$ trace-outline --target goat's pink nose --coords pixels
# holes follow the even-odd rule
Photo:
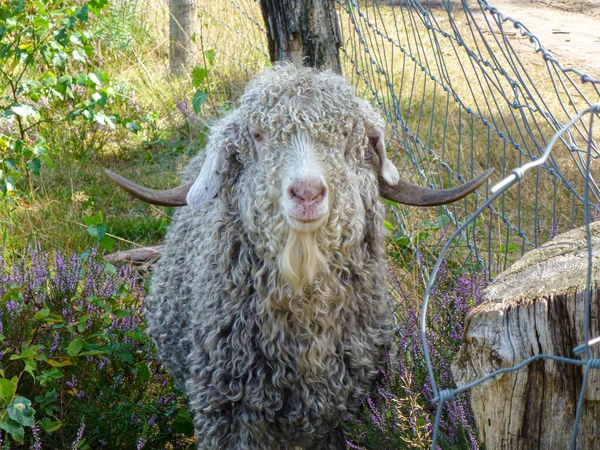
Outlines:
[[[327,188],[323,181],[318,179],[310,178],[296,181],[288,187],[287,193],[289,197],[294,203],[305,207],[309,207],[320,204],[326,196],[327,192]]]

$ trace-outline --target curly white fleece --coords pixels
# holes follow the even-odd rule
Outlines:
[[[384,125],[380,115],[365,101],[357,98],[343,78],[332,73],[281,64],[248,84],[239,107],[213,126],[206,152],[222,154],[218,196],[198,212],[186,206],[178,211],[168,232],[165,249],[154,273],[147,305],[148,330],[179,387],[187,394],[193,411],[199,449],[306,449],[345,448],[339,434],[339,424],[348,412],[355,410],[371,388],[393,336],[392,307],[386,294],[383,208],[379,200],[377,174],[366,130]],[[290,228],[280,207],[282,171],[286,170],[286,153],[291,137],[299,130],[307,130],[319,145],[319,156],[328,173],[330,207],[327,219],[317,231],[300,237]],[[185,169],[184,183],[196,180],[206,155],[200,154]],[[268,135],[269,147],[258,151],[250,131],[259,128]]]

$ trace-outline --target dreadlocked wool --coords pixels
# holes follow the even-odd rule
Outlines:
[[[356,97],[351,87],[337,74],[280,64],[247,85],[238,108],[213,125],[206,150],[194,158],[184,171],[184,182],[202,181],[206,193],[216,189],[216,198],[205,200],[199,211],[186,206],[177,212],[169,229],[163,253],[153,276],[147,306],[148,331],[178,386],[187,394],[194,416],[198,449],[344,449],[339,427],[345,415],[357,409],[372,388],[393,337],[392,306],[387,296],[385,243],[383,207],[379,199],[376,162],[368,134],[372,127],[383,128],[383,119],[367,102]],[[294,225],[282,206],[285,182],[300,163],[302,146],[310,146],[327,186],[327,215],[315,230]]]

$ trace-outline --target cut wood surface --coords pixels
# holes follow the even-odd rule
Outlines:
[[[462,386],[498,369],[511,367],[534,355],[542,353],[574,358],[573,348],[584,342],[585,291],[588,261],[585,228],[570,230],[543,246],[528,253],[492,283],[484,293],[484,302],[472,311],[466,319],[462,346],[453,364],[452,369],[457,385]],[[472,404],[476,422],[486,449],[568,449],[584,372],[583,366],[540,359],[516,372],[501,375],[472,389]],[[577,449],[600,449],[600,370],[592,368],[585,393],[584,410],[580,422],[577,443]],[[600,335],[599,325],[600,309],[600,264],[600,222],[591,225],[593,256],[593,269],[590,323],[590,338]],[[600,344],[591,347],[593,359],[600,356]]]

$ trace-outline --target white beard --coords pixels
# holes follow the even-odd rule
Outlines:
[[[303,291],[306,286],[312,284],[325,267],[327,260],[319,248],[317,242],[317,237],[315,232],[300,232],[290,229],[287,241],[284,249],[278,260],[278,264],[280,273],[283,278],[289,285],[295,293],[299,293]]]

